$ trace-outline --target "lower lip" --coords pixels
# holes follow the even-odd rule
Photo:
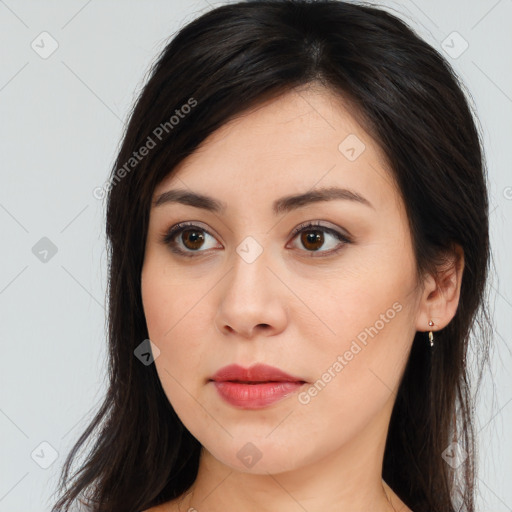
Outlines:
[[[234,406],[244,409],[256,409],[263,408],[272,404],[297,391],[304,383],[300,382],[269,382],[254,384],[226,381],[212,381],[219,394],[225,401]]]

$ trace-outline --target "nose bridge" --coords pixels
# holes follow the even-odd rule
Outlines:
[[[265,295],[270,291],[269,284],[271,273],[266,266],[272,265],[269,259],[270,253],[270,249],[264,248],[262,244],[252,237],[246,237],[236,248],[236,254],[233,254],[233,268],[229,282],[230,292],[236,294],[240,300],[246,296],[251,299],[253,303],[257,300],[265,299]]]
[[[221,331],[229,328],[247,336],[259,325],[271,326],[273,331],[283,328],[286,321],[286,311],[285,298],[281,296],[276,286],[276,280],[272,273],[267,267],[272,267],[270,250],[265,248],[254,239],[247,237],[236,249],[236,253],[233,254],[233,266],[223,286],[217,313],[217,324]]]

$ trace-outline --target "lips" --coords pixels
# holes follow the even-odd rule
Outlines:
[[[244,368],[238,365],[230,365],[222,368],[213,375],[209,382],[213,384],[219,395],[225,402],[239,409],[259,409],[267,407],[295,393],[305,384],[304,380],[289,374],[277,368],[262,364],[257,364],[249,368]]]
[[[275,367],[263,364],[257,364],[247,368],[234,364],[223,367],[218,371],[209,379],[218,382],[226,382],[226,381],[250,384],[269,382],[282,382],[305,383],[303,379],[291,375]]]

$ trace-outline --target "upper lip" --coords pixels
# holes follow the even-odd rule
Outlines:
[[[220,369],[209,379],[216,381],[228,381],[251,382],[305,382],[303,379],[290,375],[278,368],[263,364],[258,363],[248,368],[245,368],[236,364],[231,364]]]

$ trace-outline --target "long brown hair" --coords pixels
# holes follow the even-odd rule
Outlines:
[[[353,105],[359,122],[378,141],[386,155],[407,210],[419,277],[436,271],[457,244],[463,249],[465,264],[458,308],[452,321],[436,334],[435,350],[431,350],[425,332],[417,332],[392,413],[383,464],[383,478],[414,512],[474,512],[475,463],[472,382],[478,384],[488,357],[492,328],[485,292],[490,260],[487,186],[481,139],[462,84],[447,61],[398,18],[378,8],[339,1],[276,0],[234,3],[213,9],[182,28],[161,52],[134,107],[109,181],[106,226],[109,262],[108,302],[109,386],[102,404],[66,459],[59,484],[62,495],[53,510],[67,510],[78,499],[89,500],[93,511],[136,512],[180,496],[196,479],[201,446],[177,417],[163,390],[154,366],[141,364],[133,352],[148,336],[141,298],[140,281],[152,196],[156,185],[220,126],[258,103],[316,81]],[[454,439],[469,456],[457,468],[447,463],[443,455]],[[81,467],[70,477],[72,464],[87,441],[92,443]],[[476,374],[469,371],[467,358],[469,347],[478,354]]]

